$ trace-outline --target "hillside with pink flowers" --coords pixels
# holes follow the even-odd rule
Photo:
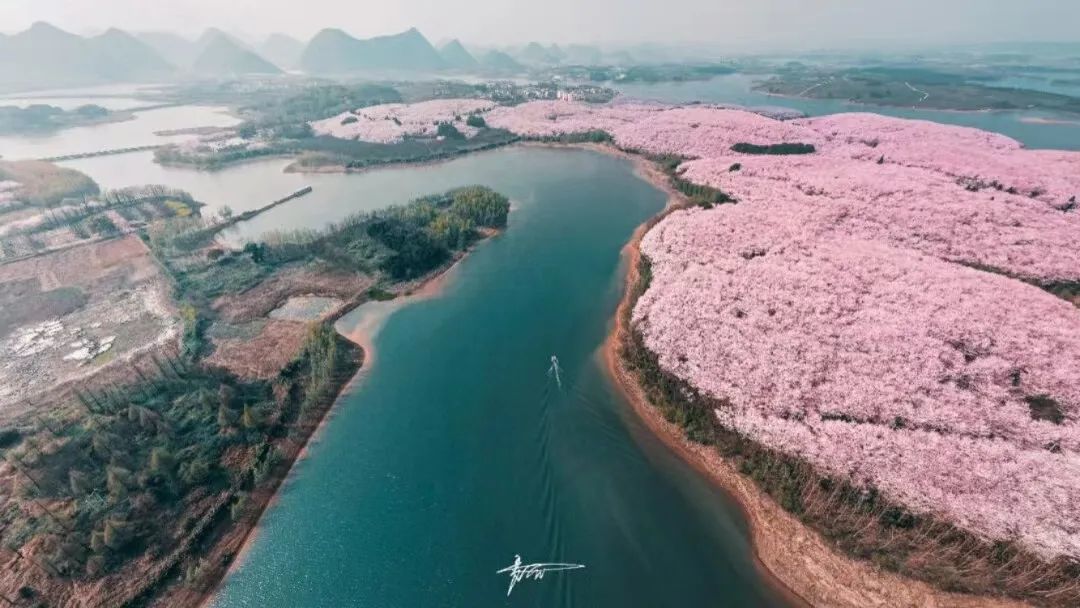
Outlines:
[[[722,434],[743,467],[789,508],[839,540],[862,533],[878,540],[840,542],[858,553],[900,571],[959,590],[1010,595],[1053,606],[1080,601],[1080,422],[1080,311],[1071,301],[1080,290],[1080,153],[1026,149],[1007,137],[974,129],[867,114],[838,115],[782,122],[747,112],[716,108],[539,102],[487,112],[487,123],[534,139],[603,129],[621,149],[677,158],[676,180],[719,189],[738,203],[673,211],[640,242],[649,280],[631,315],[636,338],[659,368],[643,374],[662,383],[653,393],[685,408],[707,403],[713,423],[696,420],[692,411],[668,414],[699,438]],[[810,154],[742,154],[732,151],[738,145],[803,144]],[[840,479],[850,490],[825,491],[804,478],[800,462],[809,465],[824,485]],[[880,509],[881,526],[857,512],[866,501]],[[787,455],[791,463],[779,466],[770,454]],[[789,481],[767,479],[785,470]],[[912,529],[906,542],[897,528]]]
[[[912,512],[938,516],[985,540],[1015,542],[1045,560],[1080,557],[1080,309],[1038,287],[1080,285],[1080,152],[1030,151],[1008,137],[967,128],[860,113],[784,121],[744,111],[705,106],[539,101],[508,107],[467,100],[443,100],[408,106],[379,106],[314,124],[317,132],[372,141],[390,141],[433,130],[434,123],[481,112],[487,125],[537,140],[602,131],[621,149],[679,159],[675,175],[682,181],[721,190],[738,204],[673,212],[646,235],[640,249],[651,266],[651,282],[633,310],[634,327],[664,372],[722,404],[713,414],[725,429],[810,463],[819,472],[878,492]],[[809,154],[741,154],[732,150],[765,149],[774,144],[800,144]]]
[[[434,100],[412,104],[383,104],[358,109],[310,123],[314,134],[378,143],[397,143],[408,137],[435,136],[440,123],[452,124],[466,137],[475,135],[476,129],[466,124],[468,115],[487,110],[494,106],[492,102],[484,100]]]

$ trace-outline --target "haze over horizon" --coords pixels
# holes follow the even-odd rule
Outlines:
[[[616,44],[653,43],[705,45],[720,49],[763,51],[818,48],[871,48],[987,42],[1080,42],[1075,24],[1080,22],[1080,4],[1069,0],[1030,0],[1026,3],[992,4],[979,0],[826,0],[810,6],[802,0],[674,0],[666,2],[599,0],[586,4],[571,0],[536,2],[485,0],[449,3],[426,0],[350,4],[332,0],[308,0],[303,3],[280,0],[237,0],[226,4],[210,0],[175,0],[166,5],[135,0],[106,0],[90,3],[73,3],[62,0],[7,0],[0,4],[0,31],[11,34],[42,20],[76,33],[92,33],[115,27],[133,31],[165,30],[193,35],[208,27],[218,27],[256,40],[278,31],[305,40],[322,28],[339,28],[359,37],[385,35],[416,27],[434,42],[456,38],[472,44],[495,45],[520,44],[536,39],[543,42]]]

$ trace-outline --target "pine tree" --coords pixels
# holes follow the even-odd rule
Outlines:
[[[125,499],[128,495],[128,484],[130,477],[130,472],[122,468],[113,466],[108,468],[106,478],[106,486],[110,499],[114,502],[119,502]]]
[[[114,550],[121,548],[127,541],[129,537],[129,525],[125,522],[115,519],[107,519],[103,531],[103,539],[106,546]]]
[[[241,418],[241,423],[244,428],[248,430],[255,430],[261,425],[260,417],[253,406],[245,404]]]
[[[171,476],[174,465],[173,455],[165,447],[154,447],[151,452],[149,465],[151,473],[167,476]]]
[[[232,428],[236,420],[236,413],[222,402],[218,407],[217,422],[220,432],[224,433]]]

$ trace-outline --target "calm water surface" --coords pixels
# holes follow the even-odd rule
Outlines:
[[[96,105],[112,110],[124,110],[144,106],[152,105],[152,102],[140,99],[119,97],[69,96],[50,97],[46,96],[15,96],[11,97],[0,97],[0,107],[7,106],[12,106],[24,108],[33,105],[48,105],[67,110],[74,109],[84,105]]]
[[[113,149],[163,144],[187,139],[191,136],[157,136],[156,132],[192,127],[211,126],[230,126],[238,123],[239,119],[227,114],[223,108],[200,106],[179,106],[136,113],[132,120],[65,129],[60,131],[37,134],[0,136],[0,157],[8,159],[46,158]],[[136,183],[145,183],[134,171],[128,177]]]
[[[291,159],[273,159],[242,164],[217,171],[198,171],[185,168],[165,167],[153,163],[153,153],[148,152],[69,161],[62,164],[85,172],[107,189],[138,183],[161,183],[186,190],[207,206],[203,213],[215,213],[225,204],[236,212],[257,208],[306,186],[312,186],[312,193],[239,224],[224,236],[233,243],[259,238],[274,230],[320,229],[351,214],[403,203],[424,195],[474,183],[490,185],[503,178],[501,165],[491,163],[487,157],[501,152],[485,152],[430,166],[390,168],[354,174],[296,174],[283,172]]]
[[[633,175],[630,163],[591,152],[515,148],[438,165],[352,178],[399,181],[398,190],[433,192],[458,183],[485,183],[505,193],[515,201],[507,232],[482,245],[457,267],[441,296],[404,305],[390,315],[374,338],[375,357],[352,393],[343,398],[307,459],[299,462],[266,518],[243,565],[227,580],[215,607],[370,606],[374,607],[483,606],[708,606],[753,607],[781,605],[763,584],[752,563],[743,521],[727,498],[671,454],[638,423],[604,377],[597,355],[620,294],[619,251],[637,225],[662,208],[664,195]],[[507,598],[508,578],[494,572],[510,564],[517,553],[528,562],[562,561],[585,564],[586,569],[520,583]],[[547,373],[552,353],[558,356],[563,369],[561,389]],[[341,323],[354,324],[379,311],[360,309]],[[339,200],[340,208],[367,204],[358,197]]]

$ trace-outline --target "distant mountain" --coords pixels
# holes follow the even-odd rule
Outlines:
[[[527,46],[517,53],[518,59],[530,64],[546,64],[555,63],[556,59],[550,54],[549,50],[544,47],[540,44],[536,42],[530,42]]]
[[[173,67],[151,48],[133,37],[119,30],[111,30],[99,36],[86,38],[69,33],[40,21],[24,32],[0,38],[0,86],[7,88],[50,86],[73,86],[124,81],[132,82],[167,77],[173,72]]]
[[[501,51],[491,50],[481,59],[481,65],[486,68],[492,70],[508,72],[517,72],[523,70],[524,66],[509,55]]]
[[[301,56],[300,65],[303,69],[309,72],[315,72],[338,73],[351,71],[357,60],[354,54],[358,51],[359,41],[339,29],[328,28],[320,31],[309,41]]]
[[[199,37],[194,43],[197,50],[196,55],[200,54],[212,44],[216,44],[221,39],[225,39],[231,44],[241,49],[254,52],[254,49],[247,43],[236,36],[215,27],[210,27],[203,31]]]
[[[111,28],[104,33],[88,40],[91,47],[97,50],[97,61],[101,62],[101,73],[114,80],[143,80],[163,77],[171,74],[175,71],[175,67],[159,55],[149,46],[127,32],[115,28]]]
[[[0,83],[37,85],[63,81],[82,83],[101,81],[101,77],[97,75],[93,60],[86,52],[87,46],[84,39],[39,21],[26,31],[0,39]]]
[[[447,66],[452,68],[465,70],[478,68],[479,63],[465,48],[459,41],[455,39],[446,44],[440,49],[440,53]]]
[[[636,58],[627,51],[616,51],[606,55],[607,61],[615,65],[631,65],[637,62]]]
[[[568,45],[565,50],[565,63],[581,65],[596,65],[602,63],[603,59],[603,54],[600,49],[592,46],[580,45]]]
[[[203,48],[191,67],[191,71],[199,75],[220,76],[250,74],[281,74],[281,69],[250,50],[244,48],[231,37],[219,31],[209,31],[196,43]]]
[[[337,73],[368,70],[394,70],[427,71],[443,69],[447,64],[438,52],[418,30],[414,28],[398,34],[359,40],[338,29],[323,29],[308,44],[301,58],[300,65],[305,71],[313,73]]]
[[[257,49],[262,56],[275,64],[284,68],[293,68],[298,65],[304,50],[304,44],[298,40],[284,34],[276,33],[270,35]]]
[[[249,45],[237,37],[217,28],[207,28],[195,41],[169,32],[143,32],[135,35],[139,40],[155,50],[159,55],[167,59],[174,65],[197,75],[217,76],[256,73],[277,73],[281,71],[276,65],[274,60],[268,61]],[[279,35],[275,35],[266,41],[276,40]],[[293,41],[297,46],[301,43]]]
[[[199,53],[194,41],[170,32],[140,32],[135,34],[136,38],[156,51],[159,55],[172,64],[179,67],[189,67]]]
[[[556,44],[551,44],[548,48],[548,55],[553,61],[558,62],[562,62],[567,56],[565,52]]]

